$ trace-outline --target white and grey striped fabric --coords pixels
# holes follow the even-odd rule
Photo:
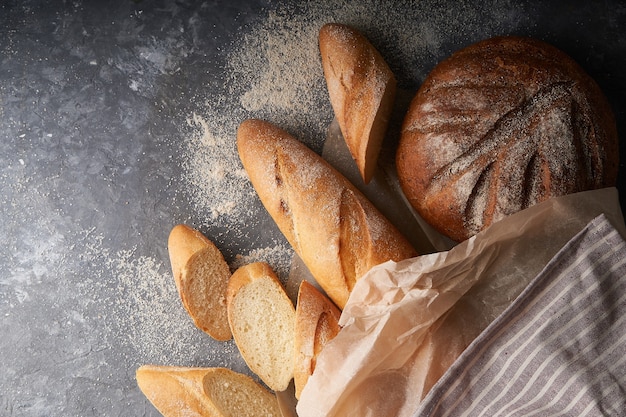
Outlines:
[[[445,417],[476,416],[626,416],[626,243],[604,216],[599,216],[590,223],[563,248],[506,311],[493,322],[465,351],[434,387],[422,403],[416,415]]]

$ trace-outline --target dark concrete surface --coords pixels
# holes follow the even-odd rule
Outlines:
[[[282,237],[253,196],[245,200],[250,207],[235,224],[207,215],[211,205],[199,204],[186,178],[190,114],[202,113],[213,96],[219,98],[217,114],[227,120],[230,114],[219,114],[219,107],[239,99],[225,89],[234,81],[226,76],[228,55],[246,35],[261,36],[257,28],[282,9],[282,24],[288,29],[284,13],[292,13],[295,21],[308,12],[321,21],[333,19],[359,25],[388,58],[404,90],[413,91],[436,62],[455,50],[481,38],[503,34],[529,35],[552,43],[574,57],[599,83],[613,106],[621,138],[626,137],[626,8],[622,1],[484,2],[366,2],[357,12],[335,0],[326,7],[313,7],[314,2],[215,1],[4,1],[0,3],[0,289],[0,416],[159,416],[135,385],[134,371],[145,362],[187,366],[227,366],[240,372],[249,372],[232,343],[216,343],[193,327],[181,306],[170,276],[166,242],[171,226],[182,221],[198,227],[216,242],[231,265],[256,248],[285,245]],[[388,35],[386,14],[403,16],[398,25],[412,25],[423,41],[415,56],[402,55],[404,39]],[[317,109],[321,122],[307,124],[308,113],[291,125],[314,150],[321,151],[325,131],[306,132],[307,126],[322,126],[333,118],[327,103]],[[242,109],[232,117],[257,116],[283,121],[276,115]],[[618,186],[624,207],[626,188],[623,162]],[[626,145],[620,144],[622,160],[626,160]]]

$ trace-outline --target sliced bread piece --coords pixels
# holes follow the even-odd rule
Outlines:
[[[256,262],[241,267],[234,272],[229,282],[227,292],[228,318],[235,343],[248,366],[268,387],[275,391],[284,391],[293,377],[295,307],[271,267],[265,262]]]
[[[319,34],[319,45],[323,69],[328,89],[330,101],[343,136],[365,183],[369,183],[374,174],[382,144],[393,108],[396,92],[396,79],[384,59],[368,39],[355,29],[345,25],[330,22],[321,28]]]
[[[296,307],[294,350],[295,354],[294,373],[295,394],[298,399],[302,390],[315,368],[318,355],[327,343],[335,337],[341,328],[338,323],[341,312],[332,301],[307,281],[303,281],[300,285]]]
[[[183,305],[191,317],[195,325],[215,339],[221,341],[229,340],[232,336],[228,322],[226,302],[226,288],[231,275],[230,269],[219,249],[207,238],[200,232],[186,225],[179,224],[171,230],[168,241],[168,248],[175,282]]]
[[[143,365],[136,372],[136,379],[139,387],[146,397],[164,417],[229,417],[233,416],[252,417],[262,416],[281,417],[281,415],[275,395],[248,376],[225,368],[192,368],[152,365]]]

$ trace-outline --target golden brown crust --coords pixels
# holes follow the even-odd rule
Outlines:
[[[337,335],[340,329],[338,322],[341,312],[333,303],[310,283],[303,281],[300,286],[296,308],[295,331],[295,342],[294,349],[295,353],[294,376],[295,394],[298,399],[302,390],[315,368],[317,358],[327,343]]]
[[[241,288],[254,280],[267,275],[273,278],[274,274],[268,264],[254,262],[254,263],[246,265],[237,269],[232,275],[228,282],[226,294],[227,294],[227,306],[232,305],[234,297],[236,296]]]
[[[323,69],[328,89],[330,101],[343,136],[365,183],[369,183],[374,173],[379,154],[393,107],[396,90],[396,81],[392,72],[383,58],[365,36],[350,26],[330,22],[321,28],[319,34],[319,45]]]
[[[422,217],[441,232],[458,241],[464,240],[505,216],[552,197],[580,191],[614,185],[617,177],[618,149],[616,125],[609,105],[596,83],[568,56],[554,47],[536,40],[514,37],[498,37],[479,42],[457,52],[442,62],[430,73],[413,100],[405,119],[397,156],[398,176],[406,196]]]
[[[399,231],[347,180],[318,155],[283,130],[267,122],[256,120],[246,120],[240,126],[238,132],[238,149],[240,157],[253,185],[266,209],[296,252],[319,284],[338,307],[343,308],[354,283],[373,266],[389,260],[397,261],[415,256],[415,250]]]
[[[136,376],[137,384],[146,397],[164,417],[194,416],[201,417],[223,417],[232,415],[245,416],[253,416],[264,415],[277,417],[281,416],[275,396],[256,382],[252,378],[225,368],[190,368],[169,366],[145,365],[136,370]]]
[[[213,405],[203,393],[203,378],[207,371],[200,369],[181,369],[147,365],[139,368],[136,373],[137,384],[148,400],[166,417],[180,415],[185,412],[192,416],[219,416]]]
[[[171,230],[168,240],[168,249],[175,281],[182,303],[196,326],[218,341],[225,341],[231,339],[231,332],[228,322],[226,306],[226,290],[230,276],[230,269],[219,249],[207,238],[200,232],[186,225],[177,225]]]
[[[173,275],[178,288],[180,285],[180,278],[182,270],[191,256],[199,250],[204,248],[211,242],[201,232],[183,224],[180,224],[173,227],[168,238],[168,249]]]

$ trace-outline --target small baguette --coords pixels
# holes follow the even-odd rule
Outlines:
[[[295,395],[298,399],[308,379],[315,369],[317,357],[327,343],[337,335],[340,329],[338,322],[341,312],[327,297],[307,281],[303,281],[300,285],[296,307],[295,330],[295,354],[294,375]]]
[[[389,260],[397,261],[415,256],[416,252],[407,240],[373,205],[358,189],[317,154],[283,130],[265,121],[251,119],[241,123],[238,130],[238,152],[244,167],[263,204],[283,234],[307,267],[319,285],[340,309],[344,307],[355,282],[374,266]]]
[[[293,360],[295,309],[293,304],[271,267],[265,262],[256,262],[241,267],[234,272],[229,282],[227,292],[228,318],[235,343],[248,366],[273,391],[285,391],[293,377]]]
[[[226,302],[226,288],[231,275],[229,267],[219,249],[207,238],[200,232],[186,225],[179,224],[175,226],[170,233],[168,241],[168,249],[176,286],[183,305],[197,327],[205,332],[215,339],[221,341],[229,340],[232,336],[228,322]]]
[[[360,32],[346,25],[330,23],[321,28],[319,34],[319,46],[324,75],[326,80],[330,101],[343,136],[365,183],[369,183],[374,174],[382,144],[393,108],[396,94],[396,80],[391,70],[379,52]]]
[[[225,368],[192,368],[152,365],[145,365],[136,370],[136,379],[139,387],[145,396],[164,417],[228,417],[233,416],[254,417],[261,416],[282,417],[275,395],[248,376]]]

